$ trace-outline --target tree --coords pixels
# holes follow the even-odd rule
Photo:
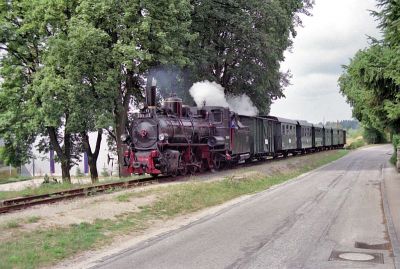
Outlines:
[[[371,134],[372,140],[379,139],[382,132],[387,131],[394,133],[400,133],[400,76],[398,70],[400,70],[400,55],[398,52],[400,48],[399,22],[400,14],[400,6],[397,1],[391,0],[379,0],[377,5],[381,8],[381,12],[372,12],[380,21],[380,27],[384,35],[383,40],[372,40],[370,47],[363,50],[359,50],[351,60],[349,65],[344,67],[344,72],[339,79],[339,84],[341,92],[345,95],[348,101],[353,106],[353,115],[362,122],[364,126]]]
[[[198,38],[190,44],[188,53],[194,64],[186,74],[191,74],[189,86],[194,82],[205,79],[215,81],[224,87],[226,92],[236,95],[244,93],[248,95],[261,112],[268,113],[272,98],[283,96],[282,89],[288,84],[289,74],[280,72],[280,62],[284,60],[283,52],[293,44],[289,36],[296,36],[295,27],[301,23],[298,14],[303,13],[307,14],[312,5],[312,1],[282,0],[275,1],[241,0],[220,1],[216,0],[192,0],[193,8],[191,31],[198,34]]]
[[[39,150],[44,151],[55,150],[57,154],[57,159],[61,164],[63,181],[70,182],[70,169],[79,157],[81,140],[77,134],[70,132],[68,126],[72,120],[70,116],[75,107],[69,106],[69,87],[65,83],[65,73],[58,67],[57,63],[52,66],[51,40],[60,35],[68,35],[68,22],[72,17],[78,1],[5,1],[1,3],[0,15],[1,33],[0,48],[6,52],[1,62],[1,75],[4,80],[1,84],[0,93],[2,102],[6,105],[0,110],[0,135],[4,138],[6,147],[3,153],[8,156],[7,160],[12,164],[25,163],[29,157],[32,145],[36,138],[41,138],[39,145]]]
[[[99,153],[103,132],[102,128],[106,128],[112,124],[112,108],[114,97],[114,93],[109,89],[117,86],[117,81],[118,73],[112,69],[108,69],[108,63],[106,55],[110,55],[107,46],[109,40],[108,36],[90,25],[74,17],[68,23],[68,32],[61,32],[49,39],[49,49],[46,55],[44,70],[50,70],[47,74],[46,80],[50,81],[58,80],[60,84],[65,86],[66,95],[63,101],[69,109],[68,118],[65,128],[69,133],[79,134],[81,145],[79,149],[87,154],[92,182],[98,181],[97,160]],[[97,130],[97,138],[93,152],[89,141],[88,132]],[[39,79],[43,84],[44,79]]]
[[[184,46],[196,36],[189,33],[191,7],[188,1],[182,0],[169,0],[153,1],[149,0],[137,1],[91,1],[87,0],[80,3],[77,19],[86,24],[89,28],[97,31],[101,34],[107,36],[108,42],[102,48],[108,51],[104,56],[107,63],[102,69],[105,74],[109,69],[116,72],[114,80],[110,81],[109,90],[114,92],[114,97],[112,106],[113,120],[112,130],[108,130],[110,134],[116,141],[120,168],[123,164],[123,144],[119,137],[125,133],[129,108],[133,98],[137,100],[143,100],[142,92],[146,84],[145,79],[148,75],[148,71],[153,67],[165,64],[175,64],[180,67],[188,64],[188,58],[184,56]]]
[[[25,124],[29,118],[29,110],[25,102],[29,97],[27,86],[31,83],[33,73],[37,70],[40,60],[37,52],[39,41],[35,30],[33,30],[30,23],[20,19],[23,15],[30,7],[28,3],[16,3],[12,5],[3,0],[0,4],[0,37],[0,77],[2,78],[0,94],[0,133],[5,145],[2,154],[2,158],[8,164],[18,166],[27,161],[30,156],[30,145],[34,139],[33,130]]]
[[[25,155],[17,158],[22,162],[28,158],[33,140],[37,137],[43,137],[40,149],[46,151],[53,147],[62,166],[63,179],[69,182],[70,176],[69,171],[82,150],[87,152],[93,181],[97,176],[96,162],[100,147],[102,128],[111,126],[113,130],[107,129],[117,142],[118,156],[121,164],[123,153],[120,137],[125,131],[129,107],[133,97],[140,101],[148,70],[153,66],[170,63],[182,66],[188,63],[188,59],[183,56],[183,46],[195,37],[189,33],[191,5],[186,0],[164,0],[155,2],[147,0],[110,1],[106,0],[96,1],[83,0],[79,1],[50,0],[32,1],[23,0],[2,2],[1,7],[1,48],[7,52],[1,67],[3,80],[0,93],[4,98],[5,105],[0,112],[0,122],[3,123],[0,134],[6,141],[7,153],[17,152],[18,146]],[[88,131],[98,131],[96,146],[93,153],[88,138]]]
[[[381,43],[374,44],[369,48],[358,52],[351,61],[349,65],[345,67],[345,73],[339,78],[339,85],[342,92],[347,98],[348,102],[353,106],[353,115],[367,126],[380,130],[388,128],[392,131],[398,132],[400,127],[400,114],[399,103],[400,97],[399,90],[399,86],[392,74],[391,61],[395,56],[393,50]]]
[[[400,76],[398,71],[400,68],[400,56],[398,52],[400,47],[399,27],[400,7],[396,1],[386,0],[380,0],[378,5],[382,8],[380,12],[372,12],[381,22],[379,26],[385,35],[383,41],[373,40],[369,48],[358,51],[351,61],[349,65],[344,67],[344,73],[339,80],[339,84],[342,92],[347,98],[349,102],[353,107],[353,114],[361,121],[368,126],[381,130],[386,129],[396,133],[400,132]]]

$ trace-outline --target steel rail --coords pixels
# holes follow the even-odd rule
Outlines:
[[[30,207],[36,205],[54,203],[63,200],[74,199],[72,198],[89,196],[104,192],[111,189],[120,188],[130,188],[142,186],[147,185],[156,181],[158,179],[150,178],[142,178],[133,180],[102,184],[100,185],[86,187],[67,190],[56,192],[40,195],[29,196],[25,197],[21,197],[10,199],[0,201],[0,214]]]
[[[0,214],[15,211],[37,205],[54,203],[59,201],[73,199],[73,198],[89,196],[104,192],[111,189],[118,188],[132,188],[147,185],[151,183],[158,182],[158,183],[178,180],[184,176],[173,177],[163,176],[156,178],[145,178],[109,183],[73,189],[50,193],[46,194],[14,198],[0,201]],[[240,164],[229,168],[231,169],[252,166],[258,163],[268,161],[278,161],[286,159],[286,157],[280,157],[282,158],[272,159],[273,158],[259,160],[254,162]],[[294,157],[299,157],[303,155],[291,156]],[[313,154],[317,152],[309,152]]]

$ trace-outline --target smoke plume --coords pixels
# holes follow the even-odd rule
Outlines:
[[[219,106],[228,107],[232,110],[241,115],[254,116],[258,114],[258,109],[254,106],[252,102],[248,96],[244,94],[237,96],[230,96],[232,95],[225,96],[223,87],[215,82],[204,81],[193,84],[189,91],[195,102],[198,107],[202,107],[204,103],[209,106]]]

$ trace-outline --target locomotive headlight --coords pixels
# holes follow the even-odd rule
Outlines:
[[[146,108],[146,104],[143,102],[142,102],[138,104],[138,108],[141,110],[144,110]]]
[[[168,139],[168,134],[164,133],[160,133],[162,134],[159,134],[159,139],[160,141],[164,141]]]
[[[124,134],[121,135],[120,138],[122,142],[126,142],[128,139],[128,135],[124,133]]]

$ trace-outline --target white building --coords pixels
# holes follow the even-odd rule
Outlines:
[[[45,174],[57,176],[61,176],[61,167],[60,163],[54,162],[54,173],[52,173],[51,168],[51,154],[49,153],[47,154],[39,153],[34,146],[33,151],[34,158],[30,160],[29,164],[24,165],[21,170],[23,175],[28,176],[44,176]],[[97,168],[100,177],[105,170],[109,175],[118,175],[118,162],[117,158],[113,153],[109,152],[106,140],[107,136],[103,134],[102,141],[98,158],[97,163]],[[81,159],[78,165],[73,166],[70,172],[72,177],[77,175],[78,166],[81,173],[85,173],[84,154],[82,154]],[[97,133],[90,133],[89,138],[92,150],[94,150],[97,136]],[[56,154],[54,151],[54,157]]]

